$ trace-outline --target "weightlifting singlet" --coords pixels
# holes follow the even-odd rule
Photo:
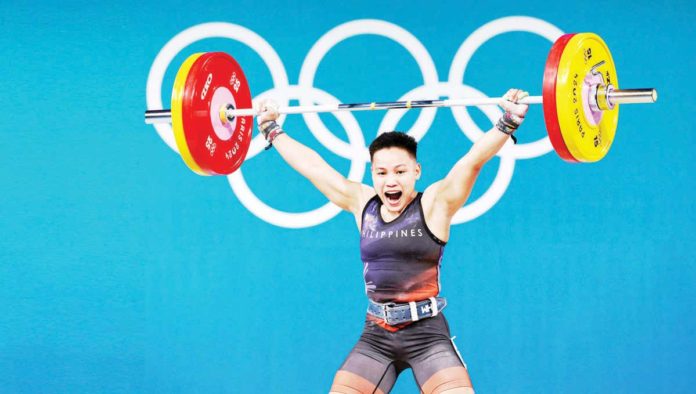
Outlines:
[[[414,199],[394,221],[386,222],[381,218],[380,209],[382,202],[378,196],[374,196],[366,205],[363,211],[362,218],[360,246],[366,295],[374,301],[381,303],[389,302],[404,303],[422,300],[437,296],[440,290],[439,275],[440,265],[445,243],[432,234],[425,223],[421,201],[422,193],[418,193]],[[383,321],[369,316],[384,328],[394,332],[398,327],[388,326]]]

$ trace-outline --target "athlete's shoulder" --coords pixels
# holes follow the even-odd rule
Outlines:
[[[376,193],[374,189],[370,186],[363,184],[361,186],[361,193],[359,206],[360,208],[360,212],[363,212],[368,203],[373,199],[378,198]]]
[[[434,202],[437,195],[438,190],[442,181],[440,180],[430,185],[422,192],[421,199],[421,204],[424,208],[428,208],[432,207]]]
[[[362,227],[362,219],[364,215],[368,205],[374,198],[378,198],[373,188],[367,185],[361,184],[358,208],[353,212],[359,231]]]

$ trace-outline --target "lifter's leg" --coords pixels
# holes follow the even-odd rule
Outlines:
[[[377,388],[375,384],[360,376],[354,373],[342,370],[339,370],[336,374],[331,389],[330,394],[369,394],[373,393],[378,394],[384,394],[383,391]]]
[[[395,382],[397,375],[396,368],[391,360],[380,357],[377,353],[363,354],[366,349],[360,349],[365,345],[359,342],[351,352],[342,366],[335,376],[330,392],[338,394],[381,394],[388,393]]]

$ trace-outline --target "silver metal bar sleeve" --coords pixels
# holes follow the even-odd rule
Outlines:
[[[613,90],[607,93],[607,100],[614,104],[627,104],[648,103],[652,103],[656,102],[658,97],[657,90],[653,88],[644,88],[642,89],[626,89],[618,90],[620,89]]]

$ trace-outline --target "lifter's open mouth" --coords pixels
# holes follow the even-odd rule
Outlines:
[[[385,192],[385,196],[388,201],[389,202],[393,204],[394,203],[398,202],[401,196],[402,196],[402,192],[400,191],[397,191],[393,192]]]

